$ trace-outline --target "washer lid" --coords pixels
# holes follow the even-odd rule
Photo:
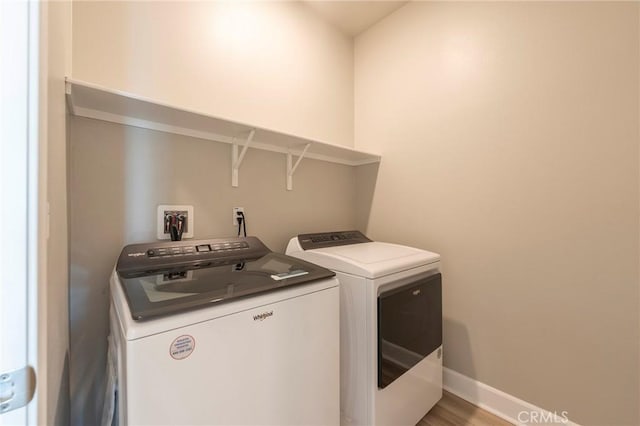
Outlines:
[[[332,270],[369,278],[375,278],[440,261],[440,255],[420,249],[395,244],[380,242],[367,242],[365,243],[329,247],[316,249],[295,253],[296,256],[300,256],[307,260]]]
[[[297,258],[271,252],[255,237],[241,239],[207,240],[129,245],[124,248],[117,265],[116,270],[134,320],[142,320],[210,306],[242,298],[335,276],[334,272]]]

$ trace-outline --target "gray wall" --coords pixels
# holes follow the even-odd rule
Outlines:
[[[569,418],[584,425],[638,425],[639,378],[639,184],[640,2],[411,2],[355,39],[355,124],[356,148],[382,153],[382,161],[368,219],[369,236],[434,250],[443,255],[444,338],[446,367],[549,410],[568,411]]]
[[[356,223],[356,168],[318,161],[304,159],[295,173],[293,192],[285,189],[285,155],[249,149],[240,170],[240,187],[232,188],[230,184],[230,145],[71,116],[69,125],[71,150],[70,159],[70,313],[72,425],[96,424],[102,401],[101,388],[104,374],[109,300],[108,279],[122,246],[130,243],[155,241],[157,204],[190,204],[194,206],[195,238],[235,236],[236,228],[231,225],[232,206],[245,207],[249,234],[259,236],[273,251],[284,251],[289,238],[299,233],[327,230],[353,228]]]

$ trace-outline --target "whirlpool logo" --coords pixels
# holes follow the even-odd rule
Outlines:
[[[143,252],[139,252],[135,253],[128,253],[127,256],[132,257],[146,256],[144,255],[147,253]]]
[[[254,321],[262,321],[272,316],[273,316],[273,311],[269,311],[267,312],[266,312],[256,315],[253,316]]]

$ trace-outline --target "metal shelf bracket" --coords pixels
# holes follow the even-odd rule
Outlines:
[[[286,180],[287,190],[291,191],[293,188],[293,175],[295,172],[304,156],[311,145],[311,143],[307,143],[293,166],[293,156],[290,150],[287,154],[287,175]]]
[[[239,187],[238,180],[239,172],[239,168],[241,164],[255,134],[255,129],[252,129],[247,138],[244,144],[241,152],[239,154],[239,147],[238,142],[234,139],[232,146],[232,156],[231,160],[232,176],[232,187]]]

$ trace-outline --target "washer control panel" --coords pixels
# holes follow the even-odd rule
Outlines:
[[[311,234],[302,234],[298,236],[298,239],[301,247],[305,250],[344,245],[363,243],[372,241],[359,231],[354,230],[352,231],[344,231],[330,232]]]
[[[217,253],[236,252],[251,248],[246,241],[229,241],[231,242],[217,243],[208,243],[195,245],[181,246],[171,246],[167,247],[161,246],[147,249],[146,254],[149,257],[161,257],[186,256],[204,253],[209,253],[213,254]]]
[[[202,240],[195,240],[167,242],[158,242],[142,244],[134,244],[124,247],[118,261],[116,269],[120,273],[126,274],[163,268],[173,268],[180,264],[202,263],[200,261],[227,261],[231,259],[245,259],[261,257],[271,251],[257,238],[252,237],[237,238]]]

